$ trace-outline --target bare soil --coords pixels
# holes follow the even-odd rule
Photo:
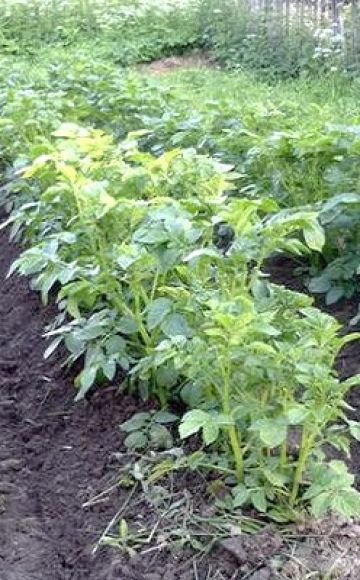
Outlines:
[[[178,56],[174,56],[153,61],[148,64],[143,64],[138,67],[141,72],[148,72],[159,75],[176,70],[180,70],[204,68],[210,68],[215,66],[214,60],[208,55],[202,52],[200,53],[197,52],[192,54]]]
[[[5,231],[0,236],[0,580],[223,580],[246,578],[254,580],[321,578],[330,571],[333,578],[359,579],[360,575],[359,525],[339,522],[322,524],[314,530],[313,523],[296,532],[297,541],[279,541],[277,533],[268,531],[249,541],[242,538],[213,548],[210,554],[196,561],[191,550],[172,551],[167,549],[145,550],[132,559],[114,549],[101,548],[93,555],[92,550],[104,529],[127,498],[130,490],[119,487],[102,501],[86,509],[82,505],[111,483],[126,459],[118,426],[135,412],[147,407],[135,398],[121,394],[113,385],[99,390],[88,400],[74,405],[72,378],[61,366],[59,360],[45,362],[43,355],[45,345],[42,335],[44,327],[53,314],[53,307],[43,308],[36,294],[31,291],[27,281],[14,276],[6,280],[7,272],[19,249],[9,243]],[[133,522],[153,525],[148,504],[139,487],[132,501],[129,524]],[[339,361],[339,369],[344,377],[360,370],[360,341],[348,347]],[[274,267],[274,275],[280,281],[293,284],[294,280],[289,263],[283,262]],[[201,498],[201,487],[194,476],[186,476],[181,482],[182,490],[197,491]],[[332,313],[347,321],[355,308],[355,303],[341,305]],[[354,446],[352,467],[357,474],[360,470],[359,446]],[[351,394],[351,403],[358,408],[360,395],[357,389]]]

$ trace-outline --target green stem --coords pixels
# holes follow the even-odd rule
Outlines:
[[[287,465],[287,440],[285,437],[285,439],[281,446],[280,457],[280,465],[281,469],[285,469],[285,468]]]
[[[239,481],[243,480],[244,476],[243,453],[241,447],[240,437],[235,425],[229,425],[227,429],[230,443],[234,457],[236,469],[236,474]],[[223,406],[224,415],[231,416],[230,388],[230,361],[228,356],[226,367],[223,370],[224,383]]]
[[[143,325],[141,308],[140,305],[140,298],[139,294],[133,285],[132,290],[134,298],[134,304],[135,308],[134,317],[137,323],[139,330],[141,336],[146,346],[151,346],[151,338],[148,333],[144,325]]]
[[[152,303],[155,297],[155,295],[159,279],[160,271],[161,270],[157,269],[155,274],[153,283],[150,296],[150,302]]]
[[[214,471],[218,471],[218,472],[233,476],[235,473],[235,471],[231,469],[226,468],[221,466],[210,464],[205,463],[201,463],[201,467],[205,469],[208,469]]]
[[[290,496],[289,501],[292,508],[295,503],[298,496],[299,489],[302,479],[303,474],[305,469],[308,456],[313,440],[313,435],[309,435],[306,427],[304,425],[303,429],[301,442],[298,461],[294,477],[293,485]]]
[[[288,434],[288,430],[287,430],[285,439],[281,445],[280,456],[280,467],[283,471],[286,468],[287,464],[287,456]],[[286,416],[288,407],[288,399],[289,399],[287,390],[286,387],[283,391],[282,395],[283,403],[283,407],[282,411],[284,416]]]

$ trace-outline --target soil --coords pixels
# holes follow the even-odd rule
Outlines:
[[[113,548],[99,548],[93,556],[93,548],[113,516],[129,497],[129,489],[119,486],[102,500],[87,508],[82,506],[113,482],[120,469],[128,461],[118,426],[135,412],[147,408],[135,398],[123,395],[112,385],[99,390],[88,400],[74,405],[73,378],[61,366],[60,360],[45,361],[43,357],[45,342],[41,337],[45,326],[53,314],[53,307],[44,308],[25,280],[14,276],[6,280],[7,272],[19,249],[9,243],[5,231],[0,236],[0,498],[0,580],[221,580],[247,578],[254,580],[265,580],[273,578],[304,578],[308,571],[317,570],[311,577],[319,579],[324,572],[323,560],[335,570],[335,578],[360,578],[359,548],[360,526],[352,525],[344,528],[341,524],[315,532],[325,541],[310,542],[312,535],[304,528],[305,541],[296,544],[296,550],[286,541],[282,542],[276,533],[263,532],[249,541],[232,539],[230,544],[219,544],[205,557],[195,560],[190,550],[144,549],[132,559]],[[150,528],[157,523],[139,484],[132,500],[129,516],[130,522]],[[347,376],[360,369],[360,341],[346,348],[339,362],[340,374]],[[180,485],[180,494],[195,490],[205,504],[199,483],[192,475],[185,475]],[[295,279],[287,262],[275,266],[273,276],[286,283]],[[341,305],[334,313],[346,321],[354,305]],[[353,470],[360,473],[359,447],[353,447]],[[359,391],[353,391],[351,401],[354,406],[359,404]],[[279,566],[275,557],[278,552],[283,572],[279,572]]]
[[[204,68],[213,68],[217,65],[210,56],[203,52],[195,53],[186,55],[164,58],[153,61],[148,64],[143,64],[138,67],[140,72],[145,72],[144,71],[159,75],[175,70],[180,70]]]

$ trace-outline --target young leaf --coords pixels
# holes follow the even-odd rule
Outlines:
[[[203,425],[203,438],[205,445],[209,445],[215,442],[217,439],[219,435],[220,427],[219,429],[219,424],[209,416],[208,422]]]
[[[178,420],[178,416],[172,413],[162,410],[160,410],[153,415],[152,419],[156,422],[162,424],[167,424],[172,423]]]
[[[147,446],[148,442],[148,438],[147,438],[146,434],[141,431],[132,431],[126,438],[124,442],[125,446],[130,450],[143,449]]]
[[[149,331],[154,329],[161,324],[164,319],[171,311],[172,305],[172,301],[169,299],[160,297],[152,302],[148,310],[147,315],[147,327]]]
[[[233,503],[235,508],[240,507],[245,504],[248,500],[249,496],[249,491],[244,484],[239,484],[232,490],[233,498]]]
[[[261,441],[269,448],[273,448],[278,446],[285,441],[287,432],[287,426],[283,421],[267,419],[268,420],[262,420],[253,426],[253,430],[258,430]]]
[[[150,413],[146,412],[141,412],[143,413],[138,413],[134,415],[128,420],[124,422],[120,425],[120,429],[125,432],[130,432],[135,431],[141,429],[146,426],[149,421],[150,421],[151,417]]]
[[[89,366],[90,367],[85,367],[79,376],[79,380],[80,388],[77,395],[76,394],[75,401],[77,402],[84,398],[85,394],[90,390],[95,381],[97,373],[97,367],[93,367]]]
[[[167,337],[171,338],[175,336],[186,336],[190,337],[193,333],[187,323],[186,319],[180,314],[175,313],[165,318],[165,319],[161,325],[161,329]]]
[[[121,538],[122,539],[126,539],[128,535],[128,527],[127,523],[125,519],[121,519],[119,526],[119,534]]]
[[[62,341],[63,340],[63,336],[59,336],[53,340],[47,348],[44,353],[44,358],[46,359],[50,357],[58,347]]]
[[[252,491],[251,494],[251,500],[255,508],[260,512],[266,512],[267,508],[267,502],[264,490],[262,489],[257,489],[259,490]]]
[[[353,437],[358,441],[360,441],[360,422],[350,421],[349,419],[348,423],[350,432],[352,436]]]
[[[188,412],[183,416],[179,429],[181,439],[184,439],[196,433],[208,422],[209,418],[209,414],[199,409],[195,409]]]
[[[360,515],[360,495],[358,491],[354,489],[349,489],[338,491],[333,497],[331,504],[331,509],[344,516],[347,518],[351,518]]]
[[[316,222],[312,221],[303,228],[304,237],[307,244],[310,249],[321,252],[325,242],[325,235],[323,230],[321,226]]]
[[[138,329],[136,321],[132,318],[127,316],[123,316],[119,321],[118,325],[118,329],[120,333],[127,334],[132,334],[136,333]]]
[[[152,446],[158,449],[163,448],[170,448],[173,444],[173,440],[171,435],[167,428],[163,425],[159,423],[155,423],[151,426],[149,436],[150,434],[150,439]]]

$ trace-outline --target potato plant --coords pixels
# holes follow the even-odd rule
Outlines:
[[[68,364],[80,358],[84,367],[76,379],[77,399],[81,399],[97,383],[116,380],[141,393],[158,399],[163,408],[180,395],[188,409],[181,421],[180,434],[183,439],[201,431],[204,447],[212,446],[220,460],[211,463],[213,470],[225,465],[233,487],[235,505],[250,504],[282,521],[296,516],[306,504],[318,516],[330,509],[348,515],[359,513],[359,496],[351,487],[353,479],[341,462],[328,462],[323,447],[327,443],[347,453],[349,434],[359,437],[359,425],[346,419],[344,396],[357,378],[340,382],[332,366],[342,346],[357,335],[339,337],[336,320],[311,307],[311,299],[270,283],[262,271],[263,262],[279,250],[299,255],[321,249],[325,238],[314,211],[279,210],[275,201],[239,198],[234,186],[239,176],[229,167],[190,149],[174,149],[156,157],[139,149],[137,142],[144,133],[132,134],[120,144],[101,131],[65,123],[54,134],[52,140],[42,140],[34,147],[32,164],[21,171],[22,190],[28,202],[15,206],[9,220],[13,234],[21,237],[28,246],[10,269],[29,276],[46,303],[51,292],[58,304],[59,314],[47,335],[52,339],[45,355],[50,356],[63,341],[69,353]],[[140,433],[130,438],[148,440],[154,430],[151,416],[147,416]]]

